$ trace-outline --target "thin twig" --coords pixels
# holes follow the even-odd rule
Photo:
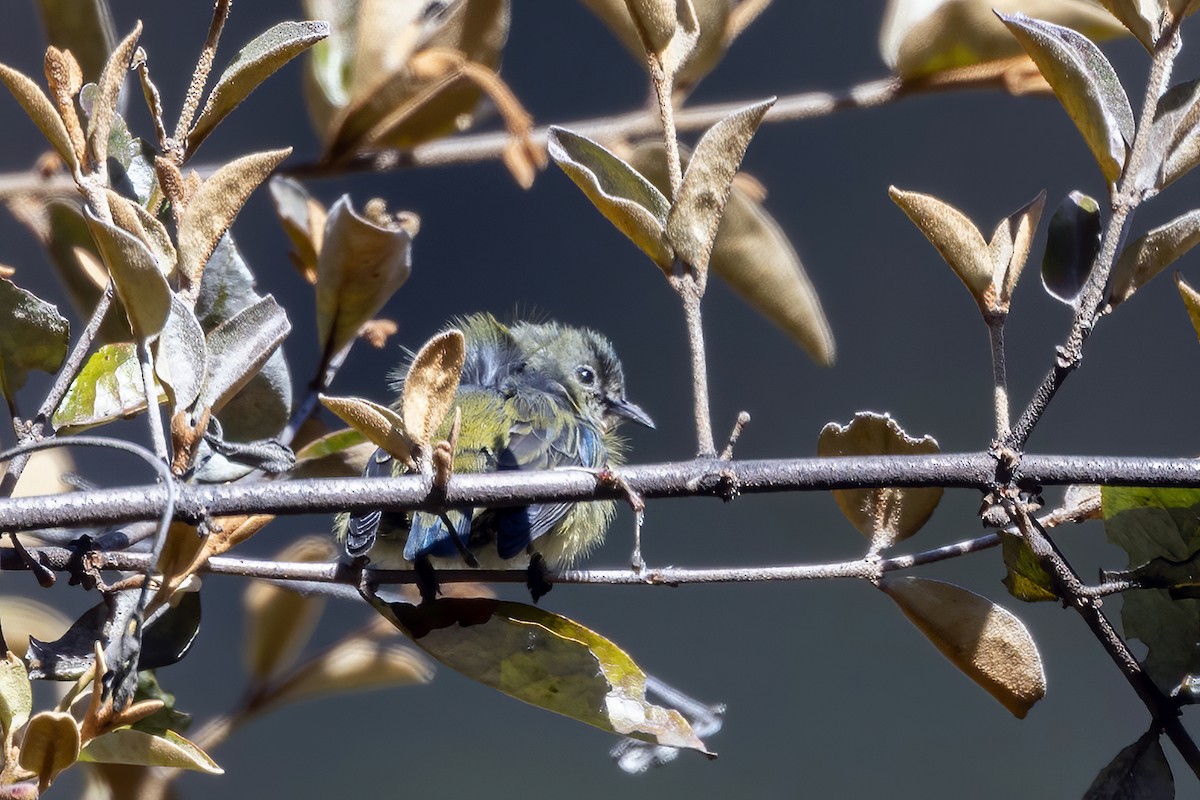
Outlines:
[[[1180,45],[1178,26],[1172,26],[1155,47],[1138,127],[1117,187],[1112,196],[1112,215],[1103,237],[1101,248],[1078,299],[1076,314],[1064,345],[1058,347],[1055,363],[1041,383],[1018,421],[1003,442],[1006,447],[1018,452],[1023,450],[1031,433],[1062,384],[1082,361],[1084,344],[1100,317],[1110,273],[1126,239],[1136,207],[1152,193],[1142,183],[1151,163],[1162,158],[1164,154],[1153,149],[1153,123],[1159,100],[1168,88],[1174,60]]]
[[[993,389],[996,441],[1001,442],[1009,435],[1011,423],[1009,404],[1009,394],[1006,371],[1006,358],[1004,340],[1004,329],[1005,317],[1000,315],[988,315],[986,320],[989,334],[993,372]]]
[[[208,33],[186,94],[174,136],[178,150],[173,156],[176,164],[180,164],[186,151],[186,138],[201,100],[214,59],[218,43],[230,10],[231,0],[216,0],[212,19]]]

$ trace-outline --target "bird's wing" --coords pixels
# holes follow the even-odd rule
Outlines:
[[[504,396],[490,388],[471,385],[460,385],[455,402],[462,411],[462,423],[453,465],[455,473],[475,473],[495,470],[494,452],[499,448],[504,432],[502,413],[504,406]],[[460,551],[455,538],[464,546],[468,546],[472,527],[473,510],[469,508],[449,509],[447,515],[456,530],[453,536],[439,515],[427,512],[415,512],[404,549],[404,559],[413,561],[420,556],[452,557]],[[447,437],[453,416],[448,414],[448,419],[434,439]]]
[[[498,470],[533,470],[567,466],[597,468],[603,465],[605,454],[600,432],[574,414],[560,409],[524,414],[510,427],[507,446],[498,453]],[[497,546],[499,557],[506,559],[515,557],[525,550],[531,542],[546,534],[565,518],[573,504],[568,502],[555,502],[499,510],[497,522]]]
[[[382,512],[379,508],[365,512],[353,513],[349,517],[344,549],[348,556],[355,558],[366,554],[374,544],[379,528]],[[377,449],[368,460],[363,472],[363,477],[384,477],[390,475],[392,458],[385,450]]]

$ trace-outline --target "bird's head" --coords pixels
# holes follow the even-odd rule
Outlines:
[[[576,408],[604,431],[613,430],[626,419],[654,429],[654,423],[645,411],[626,398],[622,365],[610,341],[596,331],[559,325],[554,323],[540,324],[520,323],[512,329],[514,337],[521,342],[530,370],[553,376]]]

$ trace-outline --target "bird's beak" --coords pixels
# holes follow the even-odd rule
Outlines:
[[[610,411],[619,418],[631,421],[652,429],[656,427],[653,421],[645,411],[637,405],[623,398],[609,398],[609,405]]]

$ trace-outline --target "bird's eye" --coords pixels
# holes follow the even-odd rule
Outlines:
[[[581,384],[585,386],[590,386],[594,385],[596,378],[595,371],[590,367],[586,365],[579,365],[575,371],[576,375]]]

